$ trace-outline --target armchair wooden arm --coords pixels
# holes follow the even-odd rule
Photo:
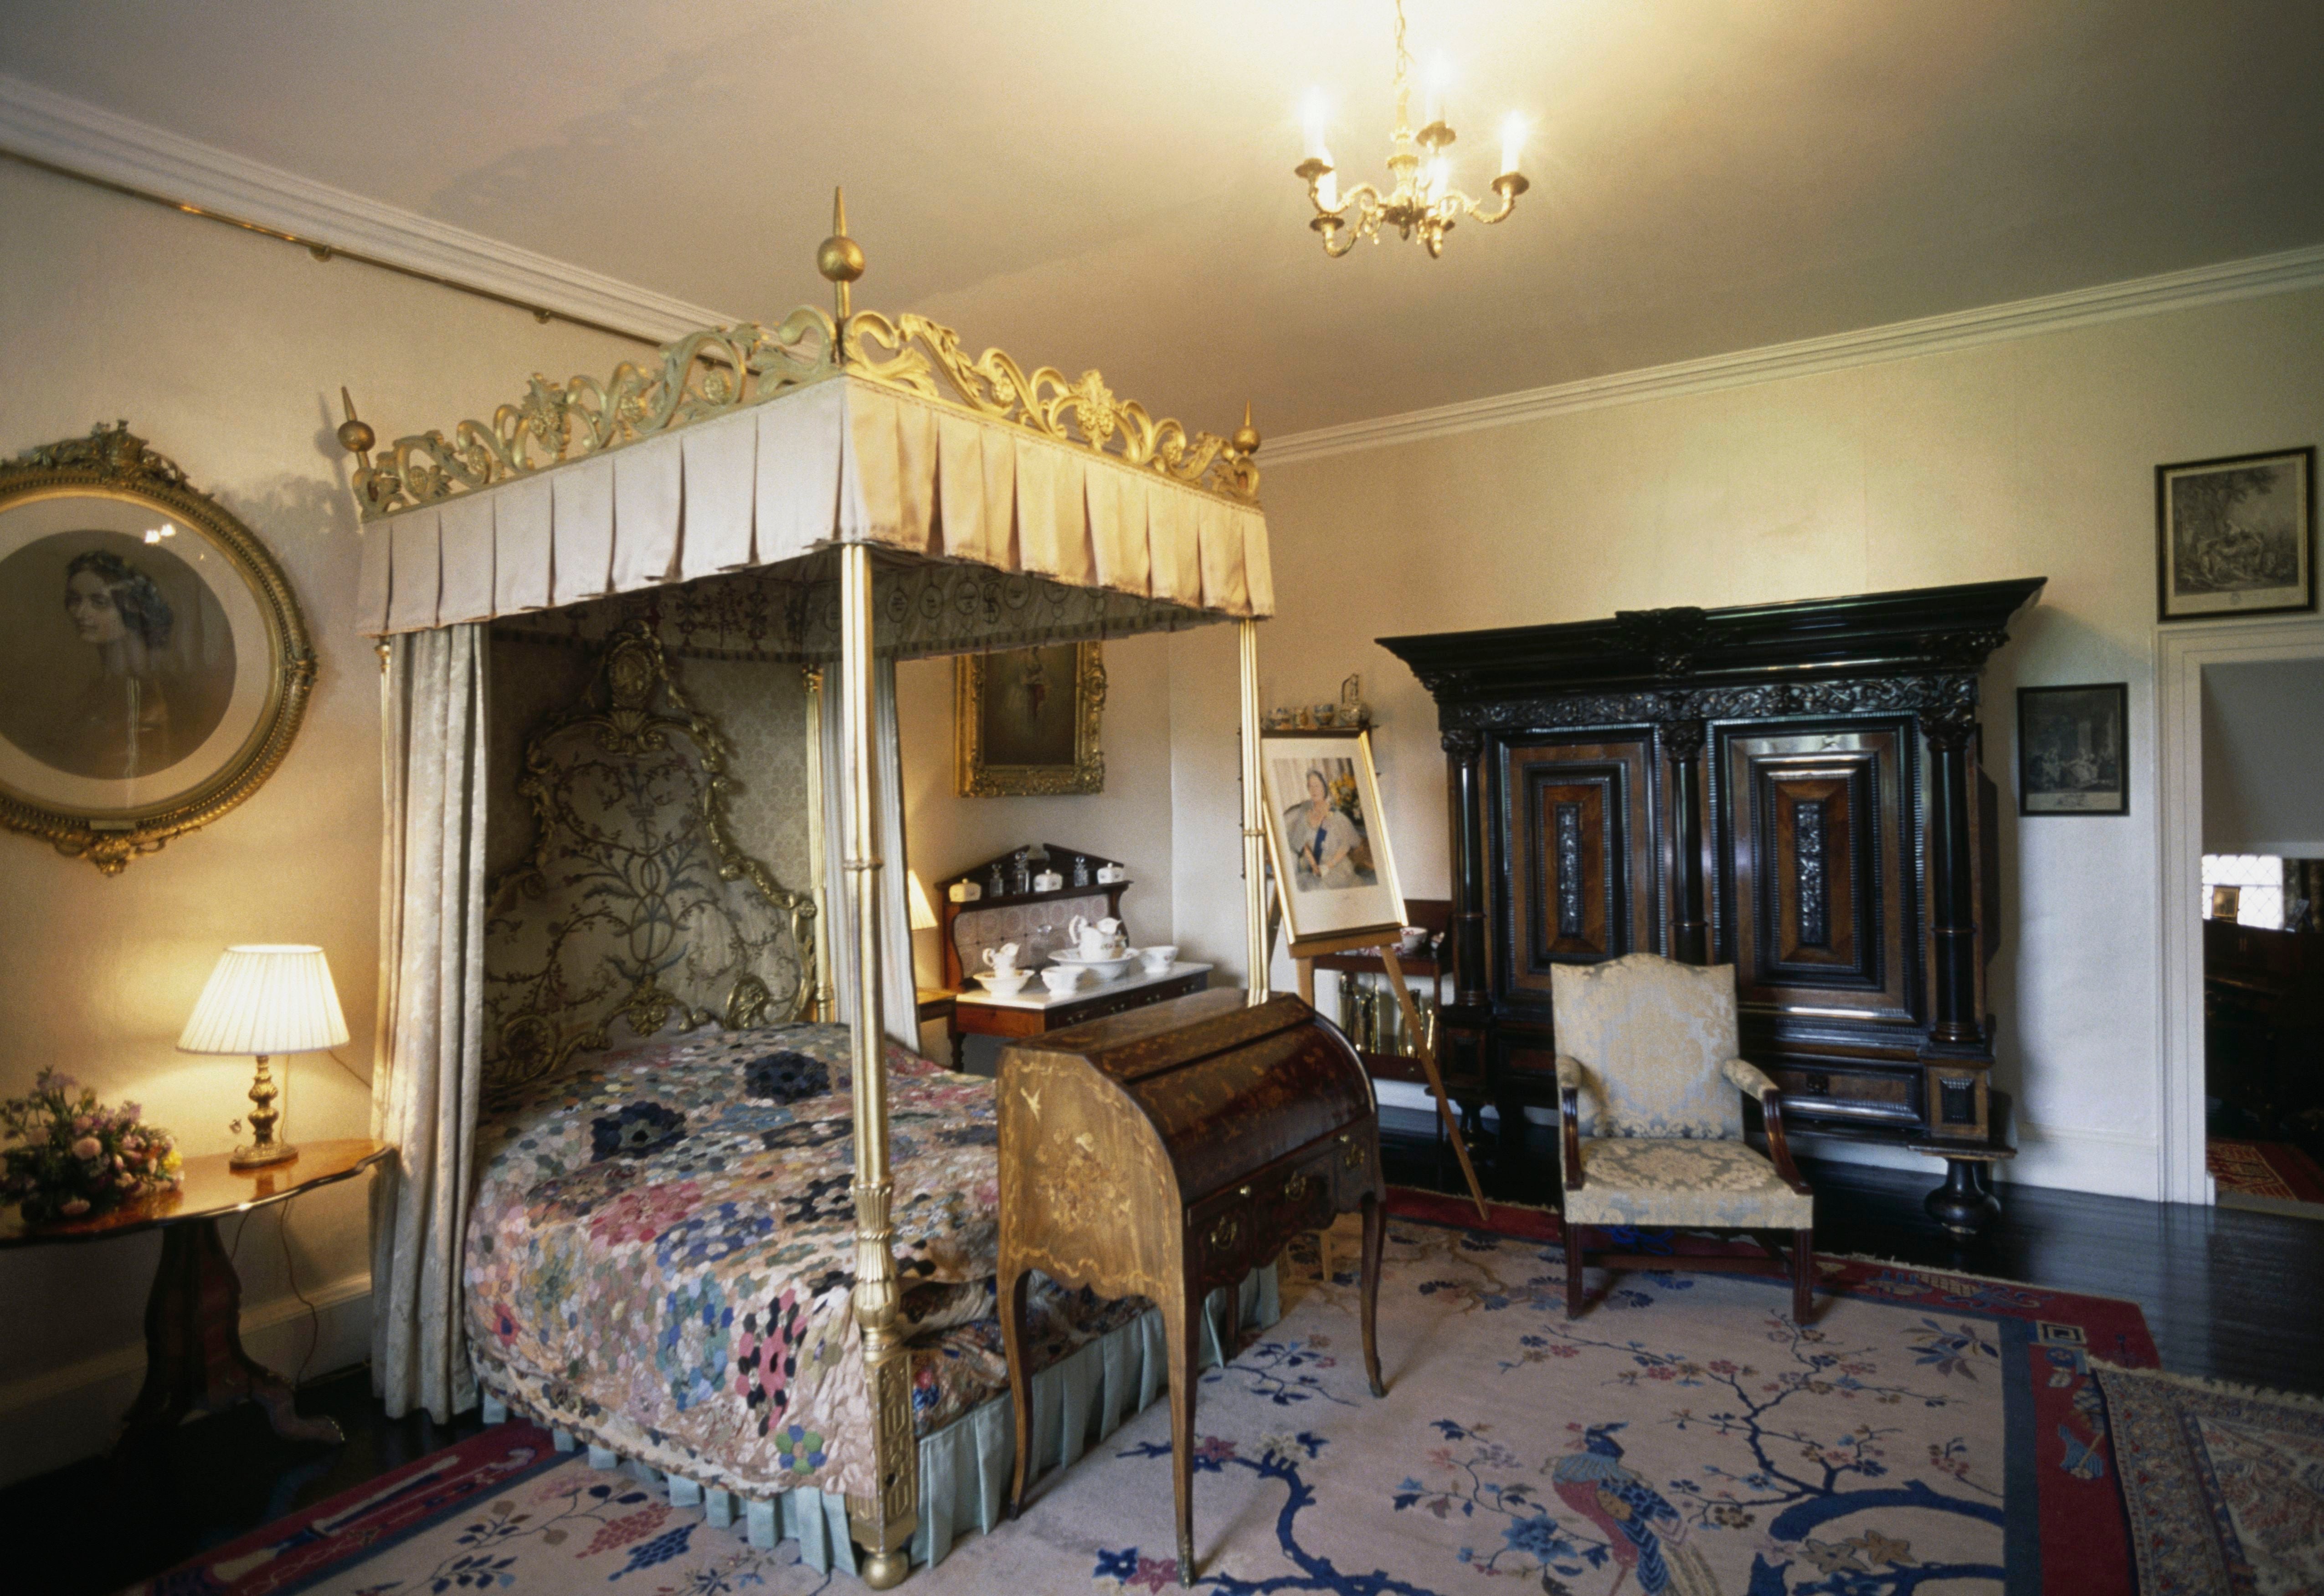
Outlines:
[[[1580,1151],[1579,1120],[1579,1094],[1583,1066],[1573,1057],[1561,1054],[1554,1058],[1560,1101],[1560,1124],[1563,1148],[1562,1168],[1563,1188],[1570,1191],[1582,1189],[1585,1179]]]
[[[1720,1068],[1723,1075],[1747,1095],[1756,1099],[1760,1106],[1766,1137],[1768,1157],[1777,1174],[1794,1192],[1805,1195],[1812,1190],[1797,1169],[1789,1150],[1783,1117],[1783,1092],[1769,1076],[1747,1061],[1738,1058],[1727,1060]]]

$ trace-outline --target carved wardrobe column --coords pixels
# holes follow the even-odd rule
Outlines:
[[[1932,1041],[1941,1046],[1978,1047],[1982,1041],[1982,1023],[1978,1010],[1978,956],[1971,807],[1975,799],[1968,749],[1977,729],[1973,703],[1958,704],[1923,718],[1923,729],[1932,752],[1932,804],[1928,821],[1929,882],[1934,977]]]
[[[1447,756],[1452,866],[1451,924],[1457,1004],[1480,1008],[1490,1001],[1487,957],[1487,875],[1481,770],[1483,735],[1475,730],[1443,731],[1441,741]]]
[[[1672,942],[1672,956],[1683,963],[1706,965],[1711,962],[1703,863],[1702,756],[1707,733],[1702,720],[1690,719],[1665,724],[1660,733],[1672,769],[1671,801],[1674,820],[1674,882],[1677,899]]]

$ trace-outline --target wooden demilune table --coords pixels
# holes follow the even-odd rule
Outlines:
[[[950,1019],[954,1069],[962,1067],[964,1036],[973,1033],[1011,1038],[1036,1037],[1204,990],[1213,964],[1180,962],[1163,973],[1150,975],[1137,967],[1113,981],[1096,985],[1084,984],[1063,996],[1050,993],[1036,973],[1024,991],[1011,997],[996,997],[976,986],[958,992]]]
[[[291,1162],[235,1172],[224,1152],[185,1160],[180,1188],[133,1202],[96,1218],[28,1227],[14,1208],[0,1222],[0,1248],[97,1241],[157,1228],[162,1232],[162,1251],[144,1315],[149,1364],[143,1387],[125,1416],[115,1461],[125,1463],[151,1451],[195,1407],[215,1412],[249,1398],[264,1407],[275,1433],[286,1438],[336,1443],[345,1438],[331,1418],[300,1416],[290,1384],[249,1357],[239,1340],[240,1283],[217,1229],[219,1218],[264,1206],[352,1177],[388,1155],[388,1145],[368,1138],[303,1142]]]

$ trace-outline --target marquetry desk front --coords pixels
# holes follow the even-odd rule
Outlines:
[[[1007,1047],[999,1075],[1000,1301],[1019,1440],[1011,1506],[1020,1506],[1029,1470],[1032,1391],[1022,1343],[1028,1271],[1111,1297],[1145,1296],[1162,1309],[1167,1336],[1180,1580],[1194,1582],[1191,1457],[1201,1315],[1207,1295],[1274,1259],[1292,1235],[1327,1227],[1338,1213],[1360,1210],[1363,1220],[1361,1324],[1367,1371],[1375,1395],[1383,1395],[1376,1343],[1376,1307],[1384,1224],[1377,1105],[1363,1065],[1343,1037],[1295,996],[1250,1007],[1242,991],[1222,990],[1188,995]]]

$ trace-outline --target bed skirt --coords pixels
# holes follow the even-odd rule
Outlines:
[[[1070,1464],[1163,1393],[1168,1385],[1165,1327],[1158,1308],[1083,1345],[1032,1377],[1033,1475]],[[533,1396],[512,1400],[481,1358],[477,1363],[486,1423],[501,1422],[513,1407],[550,1429],[560,1451],[587,1444],[593,1462],[667,1488],[673,1506],[701,1506],[712,1524],[726,1527],[741,1520],[750,1543],[765,1549],[786,1538],[799,1541],[802,1560],[817,1572],[857,1572],[843,1494],[806,1488],[753,1499],[659,1470],[587,1442],[591,1426],[575,1416],[544,1409]],[[991,1531],[1001,1519],[1015,1459],[1012,1406],[1006,1389],[918,1441],[919,1517],[910,1552],[916,1565],[939,1563],[963,1534]],[[1254,1271],[1231,1291],[1234,1325],[1264,1329],[1281,1316],[1277,1266],[1270,1263]],[[1218,1325],[1229,1312],[1230,1288],[1220,1288],[1208,1300],[1201,1364],[1205,1370],[1227,1361]]]

